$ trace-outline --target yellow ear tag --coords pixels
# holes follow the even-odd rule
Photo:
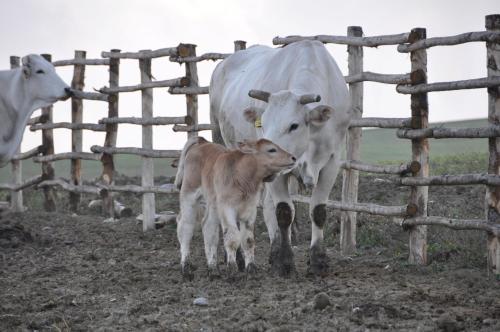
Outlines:
[[[262,126],[261,117],[258,117],[255,121],[254,125],[256,129],[257,128],[261,128]]]

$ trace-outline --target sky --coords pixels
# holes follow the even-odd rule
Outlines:
[[[271,45],[274,36],[300,35],[345,35],[348,26],[362,26],[365,36],[395,34],[407,32],[416,27],[426,27],[428,37],[449,36],[472,31],[484,31],[484,15],[500,13],[500,2],[496,0],[433,0],[408,1],[398,0],[361,1],[313,0],[306,1],[264,0],[241,1],[237,0],[186,0],[178,1],[156,0],[92,0],[78,1],[56,0],[18,0],[14,1],[0,1],[0,69],[9,69],[9,55],[22,56],[31,53],[51,53],[54,60],[73,59],[74,50],[86,50],[88,58],[99,58],[102,51],[118,48],[125,52],[177,46],[180,42],[196,44],[198,54],[209,52],[232,53],[234,40],[246,40],[248,46],[255,44]],[[428,70],[429,82],[434,82],[486,77],[486,55],[484,43],[472,43],[464,45],[428,49]],[[430,122],[482,118],[487,116],[487,92],[483,90],[429,93]],[[410,117],[410,97],[396,93],[395,86],[375,83],[365,83],[364,116],[391,117]],[[364,48],[364,70],[390,74],[402,74],[410,71],[410,55],[398,53],[395,46],[382,46],[376,49]],[[154,94],[154,116],[177,116],[185,114],[185,98],[181,96],[169,96],[165,89],[155,89]],[[154,149],[180,149],[185,141],[185,134],[172,132],[169,127],[157,127],[154,131]],[[164,58],[153,60],[152,72],[155,79],[160,80],[184,76],[184,68]],[[141,116],[140,92],[120,95],[120,116]],[[119,125],[118,146],[141,146],[141,126]],[[121,60],[120,85],[134,85],[140,82],[138,62],[134,60]],[[107,85],[108,76],[106,68],[87,67],[85,91]],[[107,104],[100,102],[84,101],[84,122],[96,122],[107,115]],[[343,72],[347,74],[347,47],[335,45],[328,48]],[[70,151],[69,131],[65,129],[55,130],[56,152]],[[71,102],[57,102],[54,109],[54,121],[70,121]],[[215,63],[210,62],[199,65],[200,85],[208,85]],[[84,151],[88,151],[91,145],[103,143],[104,135],[84,131]],[[23,151],[40,144],[40,134],[26,131],[22,146]],[[208,96],[199,96],[200,123],[208,123]],[[63,79],[70,85],[73,70],[69,68],[56,69]]]

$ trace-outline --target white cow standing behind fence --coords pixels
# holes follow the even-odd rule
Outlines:
[[[71,89],[56,73],[53,66],[41,56],[32,54],[22,58],[22,67],[10,70],[0,71],[0,167],[6,164],[16,152],[21,142],[25,127],[31,115],[36,109],[48,106],[59,100],[63,100],[71,97]]]
[[[211,121],[220,126],[220,132],[215,132],[214,139],[223,139],[227,146],[234,146],[237,141],[262,137],[271,140],[298,158],[298,166],[295,171],[306,185],[312,188],[312,196],[310,204],[310,217],[312,221],[312,233],[309,271],[319,276],[327,271],[327,258],[322,244],[326,210],[325,205],[339,171],[340,156],[351,115],[347,86],[343,76],[336,63],[322,43],[314,41],[302,41],[277,49],[261,46],[255,46],[235,53],[218,65],[213,74],[210,86]],[[271,242],[271,254],[270,259],[272,270],[287,276],[295,269],[290,241],[290,227],[294,217],[294,207],[287,185],[288,175],[282,175],[266,187],[267,191],[264,203],[264,216]]]

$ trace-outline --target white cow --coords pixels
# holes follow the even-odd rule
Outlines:
[[[310,215],[312,227],[309,268],[309,272],[318,275],[324,274],[328,269],[327,258],[322,244],[324,224],[326,220],[325,204],[331,191],[339,170],[340,156],[351,117],[349,97],[345,80],[335,61],[320,41],[300,41],[278,49],[262,46],[254,46],[231,55],[218,65],[212,76],[210,88],[211,121],[220,126],[220,132],[214,132],[214,140],[223,139],[227,146],[233,146],[239,141],[261,137],[271,140],[298,158],[298,166],[294,171],[311,190]],[[271,242],[270,262],[272,270],[286,276],[295,270],[290,240],[290,227],[294,217],[294,206],[288,190],[288,175],[281,176],[266,186],[266,195],[264,201],[264,216]]]
[[[31,54],[22,58],[22,67],[10,70],[0,71],[0,167],[4,166],[12,157],[16,152],[21,142],[24,130],[31,115],[37,109],[51,105],[57,101],[69,98],[71,94],[71,89],[56,73],[53,65],[40,56]]]

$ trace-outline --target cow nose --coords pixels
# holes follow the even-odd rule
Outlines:
[[[70,97],[74,95],[73,90],[69,87],[68,87],[64,89],[67,95],[68,96]]]
[[[293,162],[296,162],[296,157],[292,156],[291,158]]]

